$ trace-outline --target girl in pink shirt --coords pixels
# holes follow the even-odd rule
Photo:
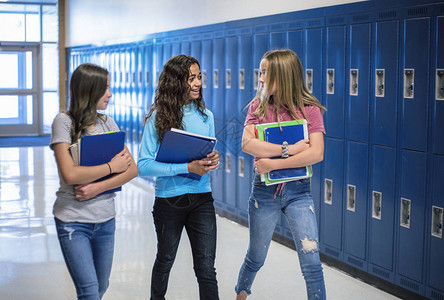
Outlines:
[[[297,55],[291,50],[274,50],[264,54],[260,64],[260,84],[256,97],[252,101],[246,118],[242,141],[242,151],[255,156],[255,177],[249,201],[249,217],[250,239],[249,247],[243,264],[240,270],[236,288],[237,300],[244,300],[251,292],[251,287],[258,271],[264,264],[275,226],[282,212],[286,217],[290,227],[299,258],[302,273],[305,279],[308,299],[326,299],[325,285],[321,263],[319,256],[318,233],[313,201],[310,191],[310,182],[309,178],[292,181],[281,184],[268,186],[261,180],[260,175],[274,170],[301,167],[314,164],[323,160],[325,131],[321,111],[326,110],[315,97],[309,93],[304,81],[302,65]],[[309,139],[288,145],[278,145],[256,139],[255,124],[287,121],[297,119],[307,119]],[[283,157],[280,159],[270,159],[273,157]]]

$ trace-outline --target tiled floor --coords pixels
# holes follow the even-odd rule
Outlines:
[[[0,148],[0,299],[9,300],[52,300],[75,299],[75,290],[64,263],[55,232],[52,210],[59,179],[52,151],[47,147],[35,147],[33,148]],[[154,196],[152,188],[138,178],[124,187],[117,197],[117,227],[114,263],[109,288],[103,300],[149,299],[149,290],[151,270],[156,252],[156,238],[151,213]],[[273,241],[264,267],[259,273],[253,286],[253,293],[249,299],[266,300],[305,299],[305,285],[299,269],[297,256],[294,251]],[[248,243],[248,229],[224,218],[218,217],[218,243],[216,263],[221,300],[235,298],[234,289],[238,271],[244,257]],[[325,265],[324,268],[328,299],[344,300],[367,299],[399,299]],[[176,261],[171,274],[167,298],[171,300],[193,300],[198,299],[197,285],[192,268],[191,254],[187,237],[184,234]]]

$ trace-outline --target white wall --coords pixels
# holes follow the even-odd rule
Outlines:
[[[145,35],[160,32],[199,26],[249,18],[321,7],[364,1],[366,0],[223,0],[196,0],[190,1],[178,0],[66,0],[66,47],[81,45],[111,43],[141,40]]]

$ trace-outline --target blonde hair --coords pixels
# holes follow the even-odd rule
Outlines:
[[[294,119],[306,118],[304,106],[314,105],[320,107],[322,112],[326,110],[321,104],[308,90],[305,84],[302,64],[299,58],[295,52],[289,49],[268,51],[264,54],[261,61],[265,59],[268,63],[267,73],[265,77],[265,85],[259,87],[255,98],[260,98],[260,104],[254,113],[262,119],[266,117],[270,104],[274,104],[274,111],[276,114],[278,122],[281,122],[279,114],[281,107],[287,110]],[[296,111],[295,106],[302,112],[302,117]],[[275,89],[275,94],[271,95],[272,89]]]

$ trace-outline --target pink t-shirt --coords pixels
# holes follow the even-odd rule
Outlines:
[[[308,134],[316,132],[323,132],[325,135],[325,131],[322,113],[319,107],[310,105],[311,106],[305,106],[305,112],[307,119],[307,124]],[[259,116],[254,114],[260,103],[260,99],[255,99],[251,104],[248,111],[244,125],[245,126],[251,124],[257,124],[277,122],[277,117],[274,111],[274,106],[269,104],[267,115],[264,119],[260,120]],[[292,115],[285,109],[281,107],[280,114],[280,121],[289,121],[293,120]],[[299,109],[295,106],[296,113],[302,117],[302,114]]]

